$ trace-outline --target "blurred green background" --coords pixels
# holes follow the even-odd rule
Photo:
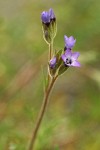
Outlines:
[[[54,44],[54,48],[58,50],[64,48],[64,41],[63,37],[65,34],[69,36],[73,35],[77,40],[74,50],[81,53],[79,60],[82,64],[82,68],[70,68],[65,74],[60,77],[56,83],[53,91],[51,95],[50,102],[39,132],[36,143],[36,150],[100,150],[100,1],[98,0],[33,0],[0,0],[0,150],[27,150],[38,113],[40,109],[43,97],[43,78],[41,69],[42,67],[46,70],[48,47],[44,40],[42,35],[40,15],[43,10],[47,10],[52,7],[57,17],[58,32]]]

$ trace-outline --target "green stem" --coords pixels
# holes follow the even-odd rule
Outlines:
[[[49,45],[49,51],[48,62],[51,60],[53,51],[53,40]],[[47,80],[48,84],[47,82],[48,86],[51,78],[49,72],[47,76]],[[48,70],[49,70],[49,69],[48,68]]]
[[[36,125],[33,132],[31,141],[30,142],[29,149],[27,150],[33,150],[34,148],[34,146],[37,135],[39,129],[44,115],[47,107],[47,105],[49,101],[49,96],[55,82],[58,76],[57,76],[53,78],[52,78],[51,82],[45,94],[43,102],[41,108],[39,115],[37,120]]]
[[[53,40],[49,45],[49,60],[51,60],[53,51]]]

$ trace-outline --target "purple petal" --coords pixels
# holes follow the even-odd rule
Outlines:
[[[77,67],[81,67],[81,66],[80,62],[76,61],[73,61],[71,65],[72,66]]]
[[[77,60],[80,54],[79,52],[76,52],[72,53],[72,57],[71,55],[72,60]]]
[[[67,46],[68,48],[72,48],[75,44],[76,40],[74,40],[74,39],[71,35],[71,38],[70,36],[67,42]]]
[[[66,58],[65,54],[62,54],[61,57],[64,62],[66,62]]]
[[[56,63],[56,57],[55,57],[51,59],[50,62],[50,67],[53,68],[55,67]]]
[[[69,39],[66,35],[64,36],[65,44],[66,47],[71,49],[75,44],[76,40],[76,38],[75,40],[73,36],[70,36]]]
[[[49,12],[50,19],[54,19],[55,17],[55,16],[54,12],[52,8],[51,9],[50,7]]]
[[[69,39],[71,41],[75,41],[76,43],[76,41],[73,36],[70,36]]]
[[[43,23],[49,23],[50,21],[50,17],[48,12],[44,11],[43,11],[41,15],[41,19]]]
[[[67,42],[68,38],[65,34],[64,36],[64,39],[65,43]],[[66,45],[67,44],[65,44],[65,45]]]
[[[72,55],[72,53],[70,49],[66,49],[65,54],[66,57],[71,57]]]

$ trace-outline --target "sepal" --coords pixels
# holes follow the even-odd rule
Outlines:
[[[66,65],[62,64],[59,69],[58,74],[58,75],[62,75],[65,71],[66,72],[69,67],[70,66],[64,66]]]

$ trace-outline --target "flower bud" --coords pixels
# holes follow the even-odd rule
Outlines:
[[[56,72],[57,68],[56,70],[56,61],[57,61],[56,57],[54,57],[50,60],[49,65],[49,72],[51,76],[54,76]]]
[[[52,43],[53,40],[56,35],[57,29],[56,20],[55,15],[52,9],[49,9],[48,13],[47,11],[43,11],[41,15],[42,24],[43,30],[43,36],[45,40],[48,44]]]
[[[73,36],[67,37],[66,35],[64,36],[65,44],[66,49],[72,49],[74,47],[76,40],[76,38],[75,40]]]
[[[56,18],[54,13],[52,9],[49,9],[50,19],[51,28],[52,32],[52,37],[55,38],[57,31],[57,27]]]

